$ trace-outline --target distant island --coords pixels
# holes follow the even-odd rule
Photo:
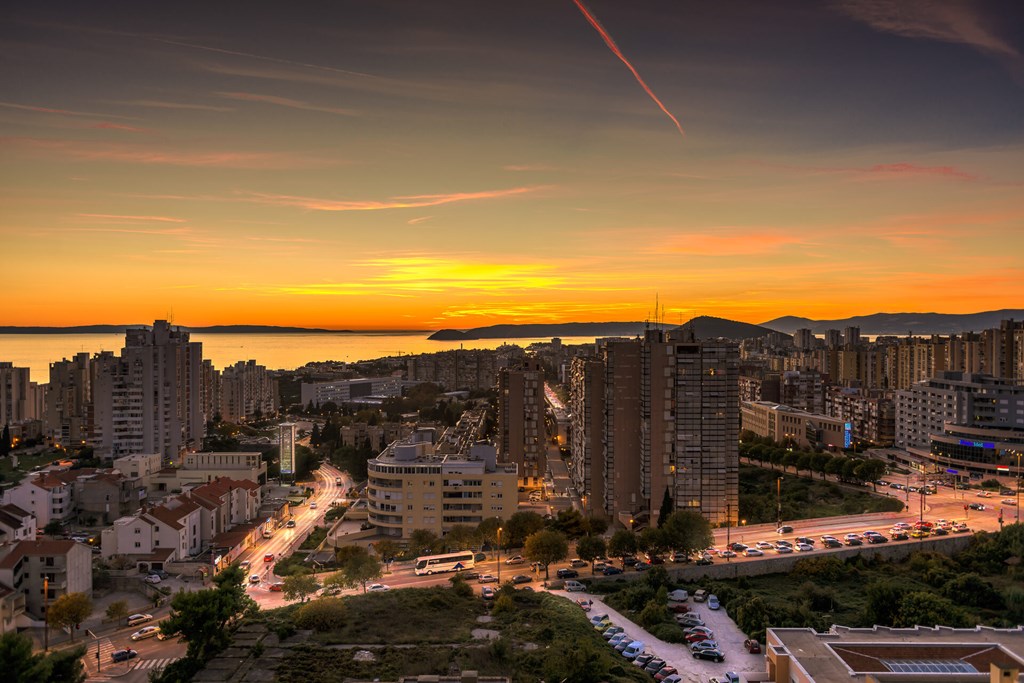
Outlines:
[[[979,332],[986,329],[998,328],[1001,320],[1013,319],[1018,320],[1024,319],[1024,309],[1003,309],[969,314],[912,313],[884,313],[833,320],[814,320],[801,317],[785,316],[762,323],[763,327],[791,334],[800,328],[809,329],[816,334],[822,334],[829,329],[842,329],[846,327],[859,327],[862,334],[875,335],[938,334],[961,334],[967,332]]]
[[[374,331],[334,330],[327,329],[264,325],[223,325],[200,327],[191,327],[182,325],[181,328],[190,332],[212,334],[273,334],[314,333],[349,334]],[[140,323],[138,325],[102,325],[90,325],[63,327],[29,326],[0,326],[0,334],[121,334],[132,328],[149,327]],[[421,332],[421,330],[411,330],[410,332]],[[398,333],[398,331],[388,331],[388,333]]]
[[[653,325],[643,322],[575,322],[555,324],[508,324],[474,328],[466,330],[444,329],[431,334],[427,339],[438,341],[469,341],[485,339],[548,338],[559,337],[634,337],[642,334]],[[662,325],[663,329],[692,328],[696,337],[701,339],[718,338],[738,339],[762,337],[775,331],[765,327],[709,316],[700,316],[679,327]]]

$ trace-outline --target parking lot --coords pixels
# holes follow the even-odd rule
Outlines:
[[[745,682],[744,673],[763,672],[767,669],[763,654],[749,654],[743,647],[745,636],[727,614],[724,609],[712,610],[707,607],[707,603],[694,603],[691,598],[688,604],[691,610],[698,612],[706,625],[714,631],[716,640],[725,656],[725,661],[721,663],[693,658],[688,645],[668,643],[655,638],[625,616],[605,604],[600,596],[577,592],[551,591],[574,601],[583,597],[594,601],[589,616],[607,613],[612,623],[622,627],[635,639],[645,642],[645,651],[652,653],[677,669],[683,680],[689,683],[706,683],[712,678],[724,679],[725,671],[737,672]]]

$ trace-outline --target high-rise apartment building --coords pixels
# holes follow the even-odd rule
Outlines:
[[[29,368],[14,367],[12,362],[0,362],[0,429],[4,425],[15,424],[30,420],[40,419],[37,396],[39,388],[36,383],[30,381],[30,372]]]
[[[219,411],[223,420],[234,423],[238,423],[274,415],[277,411],[277,392],[275,386],[275,381],[265,367],[257,364],[255,360],[240,361],[224,369],[219,378],[220,397]]]
[[[571,392],[573,443],[588,447],[591,473],[579,470],[587,465],[587,455],[574,454],[573,477],[604,513],[625,523],[644,513],[655,521],[667,489],[676,509],[697,510],[716,525],[738,517],[739,346],[729,341],[697,341],[686,331],[648,331],[643,339],[610,341],[600,346],[600,359],[575,360]],[[594,430],[602,431],[600,458],[596,452]],[[603,401],[602,421],[594,419]],[[593,364],[603,364],[603,374]]]
[[[98,354],[93,360],[96,370],[93,375],[94,430],[93,441],[98,454],[103,457],[117,457],[134,453],[159,453],[172,460],[187,449],[200,446],[205,427],[201,393],[202,359],[202,343],[189,341],[189,333],[158,319],[151,328],[133,328],[126,331],[126,342],[119,358],[107,353]]]
[[[283,423],[279,425],[279,446],[280,472],[283,478],[290,478],[293,474],[295,470],[295,445],[297,424],[293,423]]]
[[[528,358],[514,368],[502,368],[498,375],[498,456],[504,462],[517,463],[521,477],[544,477],[546,470],[546,452],[547,446],[545,421],[546,407],[544,388],[544,373],[538,361]]]
[[[65,359],[50,364],[49,381],[45,388],[43,427],[44,434],[61,444],[82,444],[91,438],[92,430],[92,362],[88,353],[83,352],[75,355],[71,360]]]
[[[569,382],[570,390],[568,407],[571,417],[569,434],[571,459],[568,464],[569,473],[577,490],[584,494],[583,505],[585,514],[604,514],[605,508],[604,455],[603,430],[605,403],[604,377],[605,365],[601,360],[593,357],[578,356],[573,358],[570,364]]]

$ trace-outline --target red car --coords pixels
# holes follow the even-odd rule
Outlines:
[[[709,639],[709,636],[705,633],[700,632],[696,632],[687,635],[685,639],[686,643],[691,643],[700,642]]]
[[[654,679],[659,682],[672,675],[678,673],[677,668],[670,666],[666,666],[654,674]]]
[[[266,563],[273,562],[274,560],[274,555],[272,554],[265,554],[263,561]]]
[[[761,647],[759,641],[754,639],[749,639],[744,641],[744,646],[746,650],[750,653],[754,654],[761,653]]]
[[[274,583],[269,586],[269,590],[272,591],[279,592],[283,591],[283,583]]]

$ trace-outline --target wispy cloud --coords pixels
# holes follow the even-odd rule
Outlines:
[[[167,237],[178,237],[189,235],[192,230],[188,227],[162,228],[133,228],[111,227],[84,227],[71,229],[74,232],[106,233],[125,234],[134,234]]]
[[[869,166],[801,166],[782,164],[755,164],[771,168],[810,174],[826,174],[847,175],[859,180],[905,179],[919,177],[940,177],[955,180],[972,181],[982,179],[980,175],[949,165],[924,165],[913,162],[877,163]]]
[[[430,220],[433,216],[423,216],[408,220],[407,223],[409,225],[416,225]]]
[[[91,128],[103,130],[112,130],[140,134],[155,134],[154,130],[139,127],[122,124],[113,123],[104,121],[91,126]]]
[[[539,163],[534,164],[510,164],[502,167],[503,170],[514,172],[533,172],[550,171],[555,170],[555,167],[547,164]]]
[[[313,156],[282,152],[198,151],[144,147],[139,145],[86,142],[74,140],[21,137],[0,138],[0,142],[17,149],[36,151],[81,161],[98,161],[181,166],[234,168],[247,170],[315,168],[337,165],[338,161]]]
[[[78,213],[77,216],[82,218],[106,220],[124,220],[148,222],[186,223],[185,219],[164,216],[142,215],[99,214],[91,213]]]
[[[782,232],[754,231],[753,232],[716,234],[712,233],[696,233],[674,234],[650,250],[656,253],[672,253],[714,257],[764,254],[777,252],[787,246],[805,244],[804,239]]]
[[[992,31],[974,3],[961,1],[947,2],[932,0],[840,0],[836,5],[843,13],[880,31],[912,38],[919,38],[968,45],[983,52],[1014,58],[1021,58],[1020,52]]]
[[[468,201],[503,198],[535,192],[543,188],[537,187],[518,187],[509,189],[443,194],[415,195],[394,197],[386,200],[339,200],[309,197],[260,193],[253,193],[243,196],[243,201],[249,201],[254,203],[281,206],[288,206],[310,210],[339,212],[348,211],[368,211],[396,209],[421,208]]]
[[[317,105],[308,102],[277,96],[244,92],[219,92],[218,95],[225,98],[241,101],[263,103],[303,110],[351,116],[357,115],[356,110]]]
[[[449,259],[427,256],[403,256],[368,260],[362,263],[378,272],[369,279],[380,286],[423,292],[437,292],[455,290],[499,291],[554,288],[565,283],[565,277],[556,273],[555,266],[545,264],[487,262]]]
[[[178,102],[172,102],[156,100],[129,100],[120,102],[121,104],[151,108],[178,110],[189,110],[219,112],[230,112],[235,108],[202,104]]]
[[[0,102],[0,107],[37,113],[77,117],[102,118],[133,119],[133,117],[104,113],[77,111],[63,109],[7,102]]]

